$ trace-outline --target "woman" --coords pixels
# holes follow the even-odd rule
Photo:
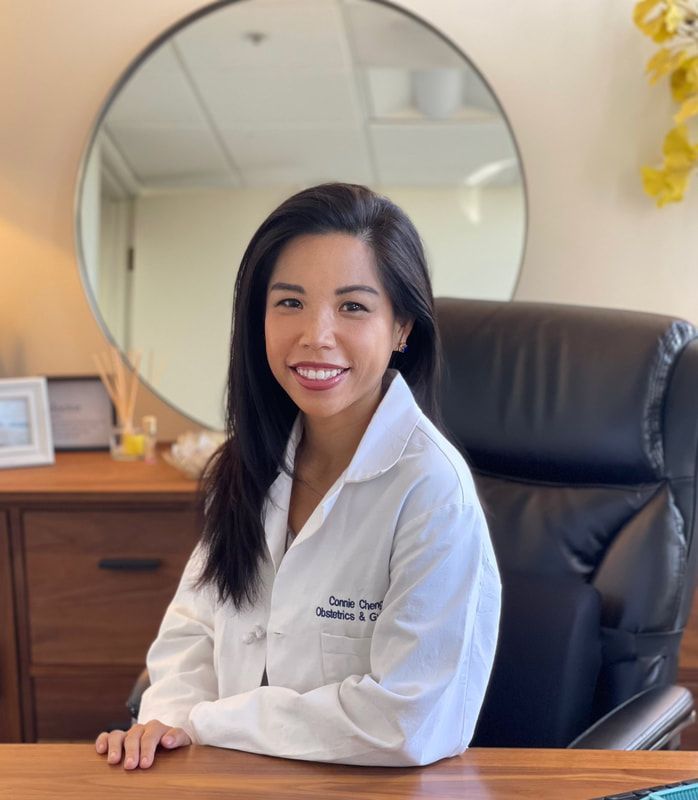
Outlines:
[[[424,764],[462,752],[470,741],[491,670],[499,615],[500,584],[490,540],[469,472],[460,454],[437,429],[436,384],[439,356],[430,283],[419,237],[406,215],[387,199],[356,185],[327,184],[300,192],[282,204],[259,228],[245,252],[236,284],[228,389],[227,440],[205,476],[206,506],[202,540],[192,556],[147,659],[152,684],[143,696],[138,723],[128,732],[100,733],[96,750],[128,768],[151,766],[158,744],[170,749],[194,742],[291,758],[352,764],[400,766]]]

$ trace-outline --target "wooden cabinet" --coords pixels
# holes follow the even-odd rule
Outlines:
[[[0,741],[92,739],[100,730],[129,724],[124,702],[133,683],[144,664],[145,656],[198,534],[194,484],[164,463],[153,464],[113,462],[106,453],[58,453],[56,466],[0,471]]]

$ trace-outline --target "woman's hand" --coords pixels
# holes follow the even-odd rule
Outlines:
[[[123,753],[125,769],[148,768],[152,765],[157,747],[160,745],[170,750],[191,744],[191,739],[183,729],[169,726],[157,720],[151,720],[145,724],[135,724],[127,731],[118,730],[100,733],[95,742],[95,747],[98,754],[106,754],[108,763],[114,765],[120,763]]]

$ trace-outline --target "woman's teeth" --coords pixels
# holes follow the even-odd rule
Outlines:
[[[341,369],[322,369],[316,370],[297,367],[296,371],[303,377],[310,380],[316,380],[321,381],[330,379],[335,377],[345,370]]]

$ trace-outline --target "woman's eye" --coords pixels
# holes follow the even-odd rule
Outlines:
[[[366,307],[359,303],[352,301],[348,301],[343,303],[341,309],[352,312],[361,311],[367,311]]]
[[[280,306],[288,308],[300,308],[301,304],[299,300],[295,298],[285,298],[277,303],[277,306]]]

